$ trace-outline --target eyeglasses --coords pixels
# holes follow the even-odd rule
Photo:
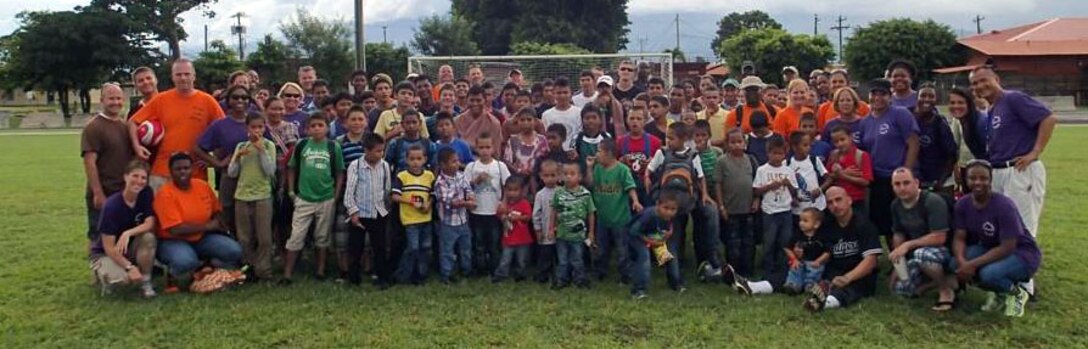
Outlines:
[[[621,71],[626,71],[633,72],[634,70],[635,69],[631,68],[622,67],[618,69]]]
[[[248,100],[251,98],[247,95],[232,95],[231,94],[230,99],[235,100]]]
[[[285,98],[301,98],[302,95],[300,94],[288,94],[286,93],[282,95]]]

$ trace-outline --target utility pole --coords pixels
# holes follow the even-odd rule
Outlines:
[[[817,36],[818,34],[818,25],[820,21],[818,14],[814,14],[814,21],[813,32],[813,36]]]
[[[839,15],[837,19],[836,18],[837,25],[829,28],[838,32],[838,59],[839,63],[843,63],[843,30],[849,29],[849,26],[844,24],[846,17]]]
[[[982,33],[981,22],[986,19],[986,18],[980,15],[976,15],[974,19],[972,21],[976,24],[977,34],[981,34]]]
[[[676,42],[674,50],[675,55],[675,51],[680,49],[680,18],[678,12],[675,17],[676,38]]]
[[[245,60],[244,47],[244,36],[246,27],[242,26],[241,19],[246,16],[243,12],[239,12],[231,16],[235,18],[237,22],[236,26],[232,26],[231,30],[233,35],[234,34],[238,36],[238,44],[239,58],[242,62]]]
[[[204,51],[207,51],[209,47],[208,42],[208,26],[206,23],[204,26]]]
[[[387,26],[382,26],[383,36],[383,43],[387,43]]]
[[[363,0],[353,0],[355,6],[354,10],[355,20],[355,38],[356,60],[355,65],[356,69],[366,70],[365,44],[364,11]]]
[[[641,53],[645,52],[644,50],[644,46],[647,40],[648,39],[644,36],[642,36],[638,38],[639,46],[639,53]]]

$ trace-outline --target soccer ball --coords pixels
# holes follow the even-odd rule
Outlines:
[[[149,120],[140,124],[140,125],[137,131],[137,136],[139,139],[141,144],[148,147],[153,147],[159,145],[163,138],[165,133],[162,124],[157,120]]]

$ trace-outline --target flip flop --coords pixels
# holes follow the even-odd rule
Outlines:
[[[939,301],[935,303],[931,310],[941,313],[950,311],[954,308],[956,304],[955,300],[951,301]]]

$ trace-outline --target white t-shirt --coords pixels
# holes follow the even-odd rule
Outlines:
[[[572,104],[577,107],[582,108],[587,104],[594,101],[598,97],[598,92],[594,91],[592,95],[588,97],[584,96],[584,94],[580,92],[576,94],[572,97]]]
[[[790,168],[783,163],[782,166],[774,167],[768,163],[761,166],[757,169],[756,176],[753,184],[753,188],[758,188],[783,179],[787,179],[790,186],[797,187],[796,177]],[[789,212],[791,208],[792,197],[788,188],[784,186],[763,194],[761,204],[761,210],[766,214],[772,214],[784,212]]]
[[[488,164],[483,164],[479,160],[469,163],[465,168],[464,173],[470,182],[474,181],[480,174],[487,173],[490,177],[488,180],[472,185],[475,194],[476,206],[470,213],[481,215],[495,215],[501,201],[502,193],[502,186],[510,176],[510,172],[507,166],[502,162],[494,159]]]
[[[813,168],[813,162],[809,159],[797,160],[792,156],[787,159],[789,168],[794,172],[797,184],[799,205],[792,209],[793,214],[800,214],[803,209],[810,207],[814,207],[822,211],[827,207],[826,199],[822,193],[814,199],[810,193],[812,190],[820,188],[819,178],[826,175],[827,171],[824,165],[820,159],[816,158],[816,168]],[[809,154],[810,158],[815,156]]]
[[[582,127],[581,120],[581,108],[573,105],[566,110],[560,110],[556,107],[549,109],[542,114],[542,119],[545,129],[553,124],[560,124],[564,126],[567,131],[563,144],[563,150],[568,151],[573,150],[572,141],[581,131]]]
[[[665,156],[664,152],[668,149],[662,148],[657,151],[651,159],[646,169],[651,173],[656,171],[659,167],[663,165],[665,160]],[[693,165],[692,166],[695,172],[696,178],[704,178],[704,172],[701,164],[701,160],[699,156],[695,155],[692,161]],[[684,156],[690,152],[695,152],[694,148],[689,147],[677,153],[677,156]]]

